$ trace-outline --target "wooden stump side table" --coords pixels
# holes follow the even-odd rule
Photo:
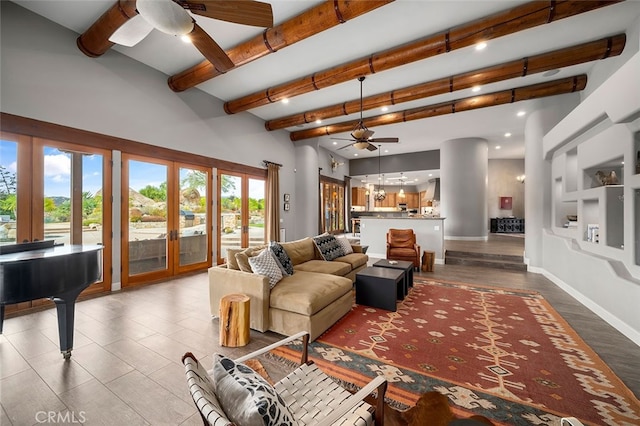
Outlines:
[[[219,342],[220,346],[235,347],[244,346],[249,343],[250,329],[250,300],[249,296],[242,294],[229,294],[221,298],[219,308],[220,313],[219,318],[220,337]]]
[[[435,258],[435,252],[433,251],[429,251],[425,250],[423,253],[422,258],[422,269],[421,267],[422,272],[433,272],[434,270]]]

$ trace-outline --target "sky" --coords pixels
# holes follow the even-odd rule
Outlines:
[[[55,148],[45,147],[44,152],[45,178],[45,197],[63,196],[70,197],[70,188],[71,158],[70,154],[64,153]],[[131,160],[129,174],[130,187],[138,191],[148,185],[159,187],[161,183],[166,181],[167,166],[163,165]],[[84,155],[83,160],[83,191],[88,191],[94,194],[102,187],[102,155]],[[0,140],[0,165],[4,166],[11,172],[15,173],[17,166],[17,143],[12,141]],[[250,198],[264,198],[264,185],[250,185]],[[236,196],[240,196],[240,188],[238,184],[235,190],[230,193]],[[181,180],[188,174],[188,169],[181,169]]]

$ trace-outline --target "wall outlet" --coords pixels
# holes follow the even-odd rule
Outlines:
[[[434,228],[435,232],[436,231],[440,230],[440,226],[439,225],[435,225]]]

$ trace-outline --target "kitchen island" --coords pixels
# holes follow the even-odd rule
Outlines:
[[[416,235],[417,242],[421,250],[420,256],[422,256],[422,252],[426,250],[435,252],[436,263],[444,265],[444,217],[388,217],[360,216],[360,244],[369,246],[367,253],[371,258],[386,258],[386,234],[389,229],[412,229]]]

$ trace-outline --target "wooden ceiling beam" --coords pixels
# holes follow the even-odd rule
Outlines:
[[[81,35],[77,38],[76,42],[79,49],[86,55],[90,57],[99,57],[112,47],[114,43],[109,41],[109,37],[121,26],[130,19],[137,15],[136,4],[136,0],[119,0],[109,9]]]
[[[544,97],[570,93],[583,90],[586,86],[587,76],[583,74],[577,76],[569,77],[552,81],[475,96],[391,113],[384,114],[364,119],[363,122],[366,127],[374,127],[404,122],[477,109]],[[298,131],[290,132],[290,140],[296,141],[351,131],[358,122],[356,119],[352,121]]]
[[[386,70],[476,44],[583,13],[620,2],[620,0],[604,1],[597,0],[589,1],[578,1],[534,1],[513,8],[451,29],[436,35],[426,37],[413,42],[319,72],[309,76],[226,102],[223,107],[227,113],[232,114],[277,102],[284,98],[290,98],[351,80],[359,77]]]
[[[475,86],[488,84],[542,72],[620,55],[626,45],[626,34],[621,34],[594,41],[512,61],[505,63],[447,77],[363,98],[362,103],[362,109],[367,110],[406,102],[465,89]],[[360,112],[360,98],[350,101],[267,121],[264,128],[271,131],[355,113]]]
[[[362,15],[394,1],[395,0],[374,0],[362,1],[340,0],[328,0],[275,27],[267,29],[261,34],[227,51],[227,54],[237,67],[248,63],[274,52]],[[223,74],[214,67],[210,62],[206,60],[167,79],[169,87],[176,92],[181,92]]]

